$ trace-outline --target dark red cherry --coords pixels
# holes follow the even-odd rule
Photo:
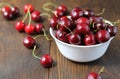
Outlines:
[[[28,9],[30,9],[30,13],[32,13],[34,10],[34,8],[32,4],[26,4],[24,7],[24,12],[27,13],[28,11]]]
[[[80,24],[77,24],[76,28],[75,28],[77,33],[80,35],[84,36],[85,35],[90,33],[90,28],[88,24],[84,23]]]
[[[83,15],[88,18],[92,16],[94,16],[94,11],[89,9],[84,9],[83,11]]]
[[[93,34],[87,34],[89,35],[85,35],[84,40],[84,44],[87,45],[94,45],[96,42],[95,35]]]
[[[93,24],[95,25],[91,27],[93,27],[93,29],[98,30],[104,30],[106,28],[106,24],[103,22],[97,22]]]
[[[83,12],[80,8],[76,7],[77,8],[72,9],[70,13],[70,17],[71,16],[73,20],[77,20],[79,18],[83,16]]]
[[[99,22],[103,21],[103,17],[99,16],[92,16],[90,17],[89,18],[89,19],[91,23],[95,22]]]
[[[67,32],[61,31],[62,30],[57,30],[55,34],[56,38],[59,39],[59,40],[67,43],[68,41],[67,36]]]
[[[59,6],[58,6],[57,10],[58,9],[65,13],[66,15],[67,11],[67,7],[64,5],[62,4]]]
[[[68,40],[70,44],[78,45],[81,44],[81,36],[79,34],[75,33],[76,34],[72,34],[68,35]]]
[[[8,20],[12,20],[13,18],[14,17],[12,13],[10,12],[5,11],[5,12],[2,13],[5,19]]]
[[[76,20],[76,24],[80,24],[84,23],[89,24],[90,23],[88,18],[82,17],[81,17]]]
[[[2,7],[1,11],[3,12],[1,13],[7,12],[11,12],[11,8],[8,6],[4,6],[5,7]]]
[[[109,26],[107,29],[107,30],[110,34],[111,37],[116,35],[118,31],[117,27],[115,26]]]
[[[110,38],[110,33],[108,31],[104,30],[101,30],[97,32],[96,35],[96,40],[101,43],[108,41]]]
[[[39,22],[40,20],[40,12],[38,11],[33,11],[31,15],[32,20],[36,22]]]
[[[38,23],[40,24],[36,24],[35,29],[38,34],[43,32],[42,29],[44,26],[42,23]]]
[[[35,33],[35,26],[31,24],[26,26],[25,27],[25,33],[30,34],[30,35]]]
[[[34,40],[32,37],[28,36],[24,38],[23,42],[24,46],[28,48],[29,49],[33,49],[36,44],[35,38]]]
[[[14,17],[18,17],[20,15],[20,11],[17,7],[13,6],[11,7],[11,11]]]
[[[54,11],[54,15],[57,17],[61,17],[65,15],[65,13],[61,10],[57,9]]]
[[[89,74],[87,78],[88,79],[102,79],[102,77],[98,74],[94,72],[93,72],[89,73]]]
[[[59,18],[57,17],[52,17],[50,20],[50,27],[54,29],[57,29],[58,21],[59,23]]]
[[[40,63],[42,66],[47,68],[52,66],[53,62],[53,60],[50,55],[46,54],[44,54],[40,60]]]
[[[25,27],[25,23],[21,21],[19,22],[17,22],[15,26],[16,30],[20,32],[23,32]]]

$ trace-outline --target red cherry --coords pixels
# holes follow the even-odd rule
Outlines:
[[[108,31],[104,30],[101,30],[96,33],[96,38],[98,42],[102,43],[108,41],[110,38],[110,33]]]
[[[57,17],[61,17],[65,15],[65,13],[61,10],[57,9],[54,11],[54,15]]]
[[[11,12],[11,8],[9,6],[6,6],[2,7],[2,11],[1,9],[2,13],[7,12]]]
[[[59,23],[59,18],[58,17],[54,17],[50,19],[50,27],[54,29],[57,29],[58,21]]]
[[[40,12],[38,11],[34,11],[33,13],[32,11],[31,17],[33,21],[38,22],[40,21]]]
[[[68,40],[70,44],[79,45],[81,42],[81,36],[80,35],[75,33],[76,34],[72,34],[68,35]]]
[[[24,38],[23,43],[25,47],[29,49],[33,49],[36,43],[35,39],[31,38],[33,37],[28,36]]]
[[[76,7],[77,8],[72,9],[70,13],[70,17],[71,16],[73,20],[77,20],[79,18],[83,16],[83,12],[80,8]]]
[[[62,10],[60,11],[64,12],[65,15],[67,12],[67,7],[65,5],[61,4],[60,7],[59,5],[57,9]]]
[[[104,30],[106,28],[106,24],[103,22],[96,22],[93,27],[94,30]]]
[[[83,15],[88,18],[92,16],[94,16],[94,11],[89,9],[84,9],[83,11]]]
[[[30,13],[32,13],[34,10],[34,8],[32,4],[26,4],[24,7],[24,12],[27,13],[28,11],[28,9],[30,9]]]
[[[41,59],[40,58],[40,63],[43,67],[47,67],[47,68],[52,66],[53,62],[53,60],[50,55],[46,54],[45,53]]]
[[[25,26],[25,33],[29,34],[31,34],[29,35],[34,34],[35,30],[35,25],[34,27],[31,23],[30,25]]]
[[[94,45],[96,42],[95,35],[93,34],[87,34],[89,35],[85,35],[84,40],[84,44],[87,45]]]
[[[76,24],[80,24],[84,23],[89,24],[90,23],[88,19],[84,17],[80,17],[82,18],[78,18],[76,22]]]
[[[62,30],[57,30],[55,34],[56,38],[59,39],[59,40],[67,43],[68,41],[67,36],[67,32],[61,31]]]
[[[38,25],[37,23],[35,27],[37,28],[35,29],[38,34],[43,32],[42,29],[44,26],[42,23],[39,23]]]
[[[78,34],[83,36],[90,33],[90,28],[88,24],[84,23],[80,24],[79,23],[76,27],[76,31]]]
[[[12,20],[13,18],[13,14],[10,12],[5,11],[5,12],[2,13],[5,19],[8,20]]]
[[[103,17],[99,16],[92,16],[90,17],[89,18],[89,19],[91,23],[95,22],[99,22],[103,21]]]
[[[17,7],[13,6],[11,9],[11,11],[14,17],[18,17],[20,15],[20,11]]]
[[[92,72],[88,75],[87,79],[102,79],[100,75],[94,72]]]
[[[116,26],[109,26],[107,29],[107,30],[110,34],[110,36],[115,36],[117,34],[118,30]]]
[[[17,22],[15,26],[16,30],[20,32],[24,31],[25,25],[25,23],[21,21],[19,22]]]

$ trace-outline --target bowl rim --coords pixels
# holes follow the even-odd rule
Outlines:
[[[63,42],[56,38],[54,34],[53,30],[50,26],[49,31],[51,35],[54,39],[55,40],[65,45],[72,47],[76,47],[80,48],[78,47],[83,48],[95,47],[100,46],[111,41],[114,37],[112,37],[107,41],[103,43],[92,45],[75,45]],[[110,21],[106,20],[104,20],[105,22],[110,24],[113,25]]]

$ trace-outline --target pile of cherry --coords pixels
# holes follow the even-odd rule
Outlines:
[[[67,10],[66,6],[62,5],[60,5],[54,12],[53,10],[54,15],[50,20],[50,27],[54,29],[55,31],[55,35],[57,39],[66,43],[77,45],[93,45],[106,42],[107,41],[112,37],[116,35],[117,31],[117,27],[115,27],[115,24],[118,22],[114,22],[112,26],[111,24],[105,22],[104,18],[100,15],[104,12],[102,10],[102,12],[98,14],[94,14],[96,13],[92,10],[90,9],[84,9],[77,7],[73,8],[70,12],[70,13],[67,14],[68,11]],[[47,6],[43,7],[46,8],[46,7]],[[49,11],[48,9],[47,11]]]
[[[24,32],[30,36],[26,36],[23,41],[24,46],[29,49],[33,49],[32,54],[34,57],[40,60],[40,64],[44,67],[51,67],[53,63],[53,59],[48,54],[44,54],[41,58],[35,55],[35,51],[37,47],[35,38],[36,39],[41,36],[42,36],[42,33],[48,41],[50,40],[47,35],[43,24],[41,22],[40,24],[41,18],[41,16],[46,15],[49,17],[50,25],[50,27],[54,29],[56,38],[62,41],[70,44],[79,45],[92,45],[102,43],[107,41],[112,37],[116,35],[117,31],[117,27],[115,27],[115,24],[119,22],[113,22],[113,25],[106,23],[103,17],[101,17],[102,12],[98,14],[94,14],[96,13],[92,10],[88,9],[82,9],[78,7],[74,8],[68,13],[67,7],[64,5],[62,5],[58,6],[52,3],[46,3],[43,7],[44,10],[52,12],[54,14],[52,18],[50,18],[49,14],[45,13],[41,13],[33,7],[34,6],[30,4],[26,4],[24,7],[25,16],[22,21],[17,22],[15,26],[16,30],[20,32]],[[20,13],[19,9],[16,7],[5,3],[1,3],[0,6],[1,7],[2,5],[1,12],[5,19],[10,20],[12,20],[18,17],[19,17]],[[104,66],[100,71],[99,73],[92,72],[89,74],[88,75],[87,79],[102,79],[100,75],[101,71],[102,73],[104,69]],[[50,5],[56,7],[55,11],[50,10],[52,9],[46,8]],[[27,18],[28,16],[29,18],[28,24],[25,22]],[[35,25],[31,24],[31,21],[33,21],[37,24]],[[30,35],[35,35],[38,34],[34,38],[31,36]]]

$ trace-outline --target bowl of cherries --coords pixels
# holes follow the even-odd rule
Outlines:
[[[95,13],[93,10],[89,9],[82,9],[78,7],[76,7],[71,10],[69,15],[63,13],[63,15],[58,16],[59,12],[53,16],[50,20],[50,28],[49,30],[52,37],[54,39],[57,46],[61,54],[68,59],[69,59],[76,62],[88,62],[96,60],[103,56],[108,48],[111,41],[113,39],[117,32],[117,27],[115,27],[115,24],[118,22],[111,22],[107,20],[106,20],[100,15]],[[60,9],[66,10],[65,6],[62,5]],[[59,9],[60,8],[56,9],[59,10]]]

